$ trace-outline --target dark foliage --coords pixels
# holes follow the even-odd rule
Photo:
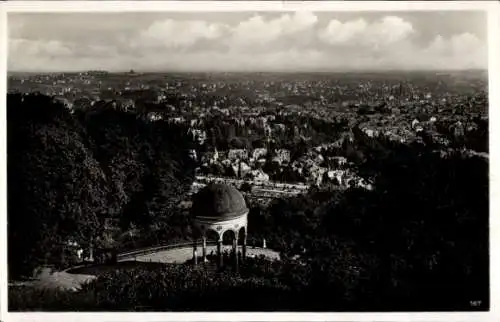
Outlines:
[[[9,294],[11,309],[75,310],[245,310],[301,310],[305,311],[358,310],[392,311],[399,310],[484,310],[489,308],[488,161],[485,157],[467,155],[459,150],[441,151],[428,142],[406,145],[367,137],[359,129],[353,128],[354,142],[345,142],[341,148],[357,166],[359,172],[374,184],[375,190],[352,189],[341,192],[334,190],[313,190],[308,195],[288,200],[276,200],[267,208],[253,207],[249,215],[249,245],[258,244],[265,238],[269,246],[282,252],[282,262],[273,262],[263,259],[246,260],[238,274],[231,273],[231,264],[221,273],[185,266],[165,266],[151,270],[142,268],[124,269],[106,274],[76,293],[39,294],[35,291],[11,290]],[[17,155],[9,138],[9,164],[15,164],[16,173],[9,167],[9,247],[28,247],[28,243],[11,245],[15,230],[10,227],[10,221],[16,223],[12,209],[40,227],[35,218],[51,217],[58,205],[49,192],[56,188],[24,192],[42,178],[53,178],[42,171],[54,164],[57,175],[86,164],[85,170],[94,167],[103,181],[87,179],[94,185],[87,188],[103,192],[109,199],[93,201],[101,194],[93,194],[81,207],[92,209],[111,205],[125,227],[132,222],[146,228],[153,222],[164,231],[164,235],[150,233],[148,243],[160,238],[167,240],[186,238],[189,234],[187,214],[162,206],[175,200],[178,188],[189,182],[190,173],[184,174],[187,162],[180,150],[168,142],[182,142],[182,133],[165,124],[152,126],[115,111],[104,111],[100,114],[82,118],[82,123],[76,123],[71,115],[47,103],[49,113],[37,113],[44,130],[55,132],[45,136],[53,140],[64,127],[51,124],[61,121],[86,149],[89,161],[70,166],[74,159],[50,160],[38,165],[44,159],[35,154],[30,162],[11,158]],[[29,152],[37,150],[20,139],[43,142],[44,136],[30,137],[38,125],[11,126],[9,113],[9,136],[15,135],[21,147],[30,146]],[[73,218],[81,218],[78,212],[70,212],[73,225],[85,225]],[[78,186],[70,188],[66,198],[81,193]],[[22,124],[27,112],[18,112],[16,124]],[[486,135],[480,126],[477,135],[478,145]],[[70,151],[77,150],[72,139],[64,148]],[[40,203],[33,205],[20,198],[32,198]],[[481,306],[471,307],[470,301],[481,301]],[[82,158],[75,152],[65,152],[73,158]],[[91,176],[94,172],[82,171],[81,176]],[[17,234],[23,231],[18,219]],[[59,154],[55,152],[46,158],[56,158]],[[17,195],[11,196],[10,189],[16,189]],[[56,225],[58,233],[67,231]],[[163,131],[170,133],[160,140]],[[215,126],[213,131],[223,131]]]
[[[456,151],[444,156],[422,145],[404,145],[365,138],[365,142],[354,148],[363,151],[363,160],[359,164],[359,170],[374,181],[376,189],[372,191],[353,189],[341,193],[337,191],[316,191],[307,196],[287,201],[276,201],[267,209],[253,208],[249,217],[250,243],[265,237],[271,247],[283,250],[288,255],[300,254],[314,272],[311,286],[316,285],[327,292],[339,292],[344,300],[352,296],[357,309],[391,310],[396,309],[416,310],[429,309],[435,310],[470,309],[471,298],[481,299],[484,308],[488,306],[489,291],[488,200],[488,160],[478,156],[470,157]],[[330,304],[324,303],[324,310]]]
[[[146,228],[155,221],[176,223],[177,219],[172,214],[175,203],[189,187],[193,177],[193,166],[184,150],[190,146],[185,133],[187,129],[161,122],[153,124],[144,121],[133,114],[115,110],[110,105],[79,112],[73,115],[62,105],[45,96],[34,94],[26,95],[14,94],[8,96],[8,200],[9,270],[12,277],[29,274],[33,268],[43,264],[68,265],[63,255],[64,244],[72,239],[85,247],[91,238],[98,240],[102,237],[105,218],[116,218],[121,224],[122,231],[128,229],[131,224]]]

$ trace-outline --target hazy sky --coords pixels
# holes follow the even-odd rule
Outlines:
[[[134,70],[153,71],[241,71],[311,70],[450,69],[487,68],[487,29],[486,14],[481,12],[428,12],[348,12],[337,13],[317,12],[261,13],[257,12],[233,13],[64,13],[9,13],[8,18],[9,35],[8,50],[8,66],[10,71],[73,71],[99,69],[114,71]]]

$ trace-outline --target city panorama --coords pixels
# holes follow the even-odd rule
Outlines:
[[[488,74],[486,13],[481,11],[293,12],[8,13],[7,159],[8,303],[10,311],[245,311],[315,312],[482,311],[489,311],[489,221]]]

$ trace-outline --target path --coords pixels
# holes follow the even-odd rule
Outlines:
[[[122,258],[120,261],[125,261],[134,260],[144,262],[176,263],[184,263],[192,258],[193,254],[193,247],[183,247],[181,248],[171,249],[160,251],[153,253]],[[247,256],[258,256],[263,255],[272,259],[279,259],[279,253],[270,249],[257,248],[247,247]],[[216,246],[207,246],[207,254],[208,256],[211,252],[216,253]],[[225,244],[223,247],[223,251],[230,251],[233,247]],[[201,247],[198,247],[198,256],[202,256],[202,251]],[[241,251],[241,246],[239,248]]]
[[[70,273],[71,269],[58,272],[50,272],[50,270],[45,270],[37,276],[36,280],[23,283],[25,285],[29,285],[40,288],[62,289],[75,291],[80,289],[81,285],[95,279],[97,274],[125,266],[116,264],[116,267],[111,265],[103,265],[93,266],[86,268],[72,270],[77,271],[85,271],[85,273]],[[162,250],[147,254],[121,258],[119,261],[126,265],[126,262],[133,264],[134,263],[129,261],[143,262],[164,263],[175,263],[180,264],[192,259],[193,251],[192,247],[188,246],[184,247],[176,248],[166,250]],[[247,247],[247,256],[251,257],[263,255],[272,259],[279,259],[279,253],[270,249]],[[207,246],[207,255],[211,255],[211,252],[216,253],[216,246]],[[233,247],[225,244],[222,251],[230,251]],[[202,249],[198,247],[198,255],[202,256]],[[238,248],[241,250],[241,246]]]

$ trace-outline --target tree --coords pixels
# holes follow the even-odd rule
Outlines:
[[[101,233],[102,215],[106,215],[107,179],[79,133],[81,129],[64,107],[39,95],[8,97],[8,195],[9,267],[11,274],[26,274],[39,264],[52,263],[60,264],[62,249],[70,239],[82,244],[87,244],[91,236],[96,236]]]
[[[75,118],[61,105],[42,95],[8,96],[9,227],[9,268],[16,273],[29,271],[32,266],[46,263],[61,264],[60,254],[65,243],[72,239],[83,246],[88,245],[91,238],[95,242],[106,239],[102,236],[105,218],[118,218],[124,231],[132,224],[139,224],[144,228],[161,218],[167,218],[167,223],[185,224],[186,215],[173,211],[188,190],[194,178],[194,164],[186,152],[191,143],[185,134],[187,130],[184,126],[171,126],[166,123],[150,124],[132,114],[116,110],[105,104],[97,109],[79,112]],[[182,238],[184,232],[176,232],[162,237]]]

